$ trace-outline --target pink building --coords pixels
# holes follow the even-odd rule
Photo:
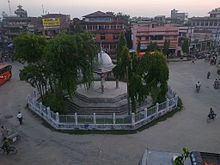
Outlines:
[[[152,42],[157,44],[161,49],[162,51],[164,44],[165,40],[169,40],[170,42],[170,47],[169,49],[171,54],[175,54],[176,55],[180,53],[180,49],[182,49],[178,46],[179,34],[179,28],[174,26],[174,25],[167,24],[158,26],[147,25],[139,25],[135,24],[137,25],[133,25],[132,29],[132,33],[133,47],[136,51],[138,42],[139,40],[141,45],[141,50],[144,51],[146,50],[148,45]]]

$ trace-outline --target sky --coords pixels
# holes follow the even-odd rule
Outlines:
[[[209,11],[213,10],[212,9],[220,7],[220,0],[0,0],[0,15],[4,11],[9,15],[9,8],[8,1],[10,1],[10,5],[13,14],[19,4],[23,5],[23,9],[27,10],[29,16],[42,16],[43,12],[69,14],[72,18],[76,17],[80,18],[85,15],[92,13],[96,11],[104,11],[102,12],[112,11],[116,13],[121,12],[130,15],[131,17],[136,16],[149,17],[153,17],[159,15],[163,15],[170,16],[170,11],[175,8],[181,12],[187,12],[189,15],[189,17],[196,16],[207,16]]]

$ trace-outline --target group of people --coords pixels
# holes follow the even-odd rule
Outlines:
[[[216,115],[213,110],[211,106],[210,111],[208,115],[208,118],[211,119],[215,119]],[[196,88],[197,92],[199,92],[201,85],[200,81],[199,80],[196,84]],[[220,85],[220,80],[217,80],[217,78],[214,82],[214,87],[215,89],[216,85]],[[207,74],[207,79],[209,79],[211,74],[209,71]]]

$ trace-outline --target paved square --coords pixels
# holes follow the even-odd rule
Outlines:
[[[217,72],[217,68],[201,60],[197,60],[194,65],[190,62],[183,62],[169,63],[170,73],[170,79],[169,83],[172,87],[182,99],[184,104],[184,110],[175,114],[174,116],[150,128],[136,134],[126,135],[72,135],[60,133],[51,130],[42,125],[42,121],[31,113],[25,108],[26,102],[25,100],[27,95],[32,92],[32,88],[24,82],[19,81],[18,75],[18,71],[22,66],[17,63],[13,63],[13,77],[11,81],[0,87],[0,124],[4,124],[8,128],[17,130],[22,136],[21,141],[14,145],[19,149],[17,155],[0,155],[0,164],[9,165],[40,165],[38,164],[46,165],[50,164],[57,165],[122,165],[133,165],[138,163],[146,147],[158,150],[176,152],[180,151],[182,147],[187,147],[191,150],[195,150],[211,152],[220,152],[220,99],[220,90],[214,90],[213,85],[214,80],[218,77]],[[218,116],[215,121],[208,123],[206,121],[211,105]],[[20,126],[15,116],[19,110],[24,114],[24,125]],[[202,85],[200,93],[195,93],[195,82],[200,81]],[[206,79],[207,71],[211,72],[210,79]],[[13,115],[13,118],[7,118],[6,115]]]

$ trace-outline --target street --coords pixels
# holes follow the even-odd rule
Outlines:
[[[170,73],[170,77],[169,84],[183,101],[184,106],[184,110],[175,114],[174,116],[162,122],[158,123],[154,126],[135,134],[125,135],[96,134],[80,135],[61,133],[50,129],[44,125],[42,120],[25,108],[27,95],[33,92],[32,87],[28,84],[19,80],[18,75],[22,65],[17,62],[13,63],[13,76],[11,80],[0,87],[0,123],[11,129],[16,130],[21,136],[21,140],[14,144],[18,151],[17,155],[0,155],[0,164],[5,165],[49,165],[47,164],[59,165],[137,165],[146,147],[157,150],[166,151],[180,152],[183,147],[187,147],[191,151],[197,150],[202,151],[219,153],[220,149],[220,133],[219,129],[220,121],[220,109],[219,105],[220,99],[220,89],[214,90],[213,83],[217,77],[217,68],[202,60],[197,60],[194,64],[189,61],[185,62],[177,62],[169,63]],[[217,118],[208,124],[206,120],[209,112],[210,106],[217,114]],[[18,111],[22,112],[24,116],[24,124],[20,126],[16,116]],[[200,93],[196,93],[195,88],[196,81],[201,81],[201,88]],[[211,72],[210,79],[206,79],[207,71]]]

